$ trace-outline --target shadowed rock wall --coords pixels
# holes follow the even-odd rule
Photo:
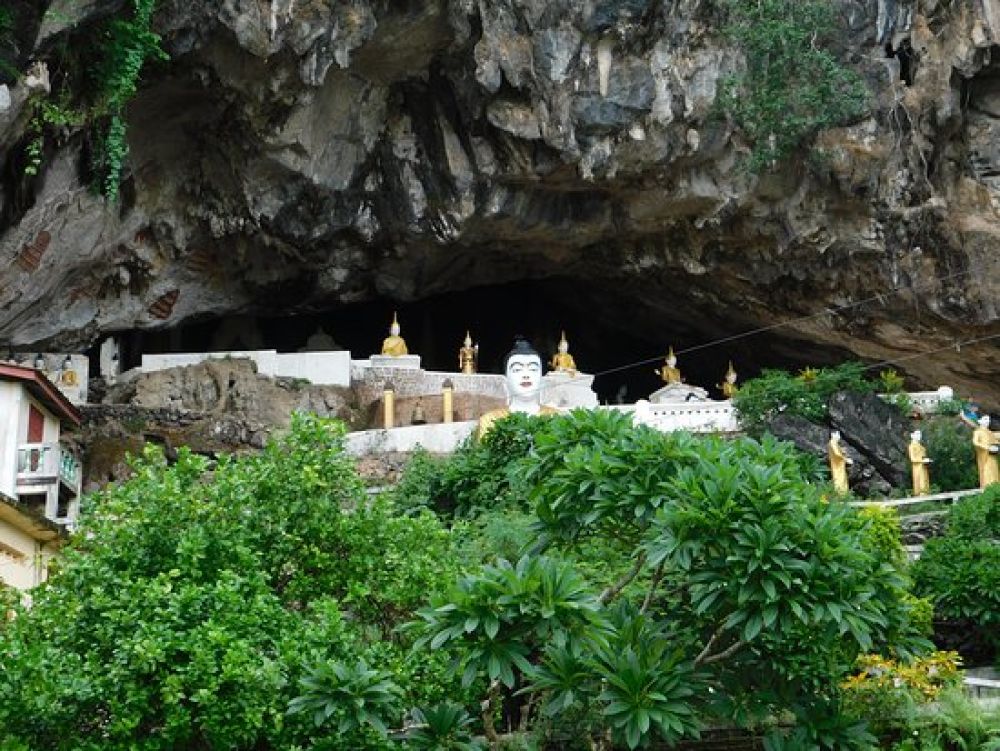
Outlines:
[[[600,314],[656,342],[675,329],[703,339],[811,315],[785,330],[790,340],[807,339],[877,360],[902,357],[997,333],[1000,150],[1000,1],[840,0],[842,59],[862,74],[872,94],[868,117],[818,138],[818,158],[793,160],[759,179],[741,168],[748,147],[713,107],[721,80],[742,65],[740,53],[723,42],[715,3],[704,0],[162,0],[156,21],[173,61],[151,72],[129,113],[132,168],[119,206],[111,206],[87,192],[81,172],[84,138],[69,131],[47,155],[42,175],[25,179],[18,168],[28,110],[25,85],[14,86],[0,120],[0,345],[82,349],[105,331],[165,327],[215,315],[308,312],[372,299],[413,300],[477,286],[556,276],[614,289],[633,302]],[[924,387],[947,383],[992,405],[1000,404],[1000,353],[994,341],[902,364]],[[110,1],[76,4],[73,16],[51,14],[21,30],[20,63],[42,57],[123,5]],[[910,284],[919,288],[838,315],[822,312]],[[606,94],[601,92],[597,47],[612,56]]]

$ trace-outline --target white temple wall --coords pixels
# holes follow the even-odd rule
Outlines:
[[[148,373],[171,368],[195,365],[211,359],[248,359],[255,362],[258,373],[265,376],[295,378],[306,380],[313,384],[349,387],[351,383],[351,357],[348,351],[290,353],[279,353],[275,350],[256,350],[203,353],[143,354],[140,370]]]

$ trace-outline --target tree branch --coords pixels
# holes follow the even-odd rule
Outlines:
[[[607,604],[618,596],[625,587],[638,575],[645,563],[646,559],[646,554],[643,550],[639,555],[633,568],[619,579],[615,584],[603,591],[599,597],[599,603],[603,605]]]
[[[702,664],[709,664],[720,661],[730,656],[743,647],[748,643],[740,639],[725,650],[716,654],[705,658]]]
[[[721,626],[710,638],[703,649],[695,659],[694,664],[696,666],[700,665],[707,657],[718,638],[722,632]]]
[[[662,579],[665,564],[665,560],[661,562],[657,567],[650,583],[649,588],[640,610],[640,613],[645,613],[648,609],[651,603],[657,587]]]

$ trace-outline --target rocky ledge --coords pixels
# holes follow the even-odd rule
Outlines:
[[[997,0],[836,0],[843,28],[838,57],[861,74],[871,94],[868,111],[856,123],[820,134],[812,158],[794,159],[759,177],[744,170],[748,145],[715,106],[722,81],[744,63],[720,33],[718,4],[701,0],[216,0],[161,0],[155,20],[172,60],[152,70],[129,111],[131,162],[120,204],[110,205],[88,192],[81,165],[86,138],[70,129],[48,148],[39,176],[22,174],[30,89],[47,83],[30,77],[0,91],[0,346],[82,350],[107,331],[161,328],[232,313],[283,314],[321,310],[372,300],[414,301],[457,290],[529,279],[565,279],[603,298],[610,323],[662,344],[665,333],[694,342],[781,322],[786,358],[795,363],[803,340],[872,360],[899,359],[917,386],[950,385],[1000,405],[997,340],[954,349],[954,344],[998,334],[1000,163],[1000,4]],[[28,19],[18,29],[23,69],[122,9],[121,0],[72,3],[16,3]],[[827,315],[829,310],[870,298],[867,304]]]

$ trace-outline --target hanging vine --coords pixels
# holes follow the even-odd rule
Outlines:
[[[142,73],[147,63],[169,59],[161,44],[161,38],[152,29],[152,18],[157,0],[131,0],[131,11],[126,17],[116,17],[97,30],[96,61],[86,73],[75,75],[66,70],[59,94],[38,97],[34,104],[34,112],[28,128],[30,137],[25,146],[24,171],[26,175],[37,175],[43,163],[45,142],[68,130],[83,129],[89,133],[91,145],[90,162],[94,189],[110,200],[117,200],[128,153],[126,107],[137,92]],[[84,96],[74,96],[73,89],[87,92]]]

